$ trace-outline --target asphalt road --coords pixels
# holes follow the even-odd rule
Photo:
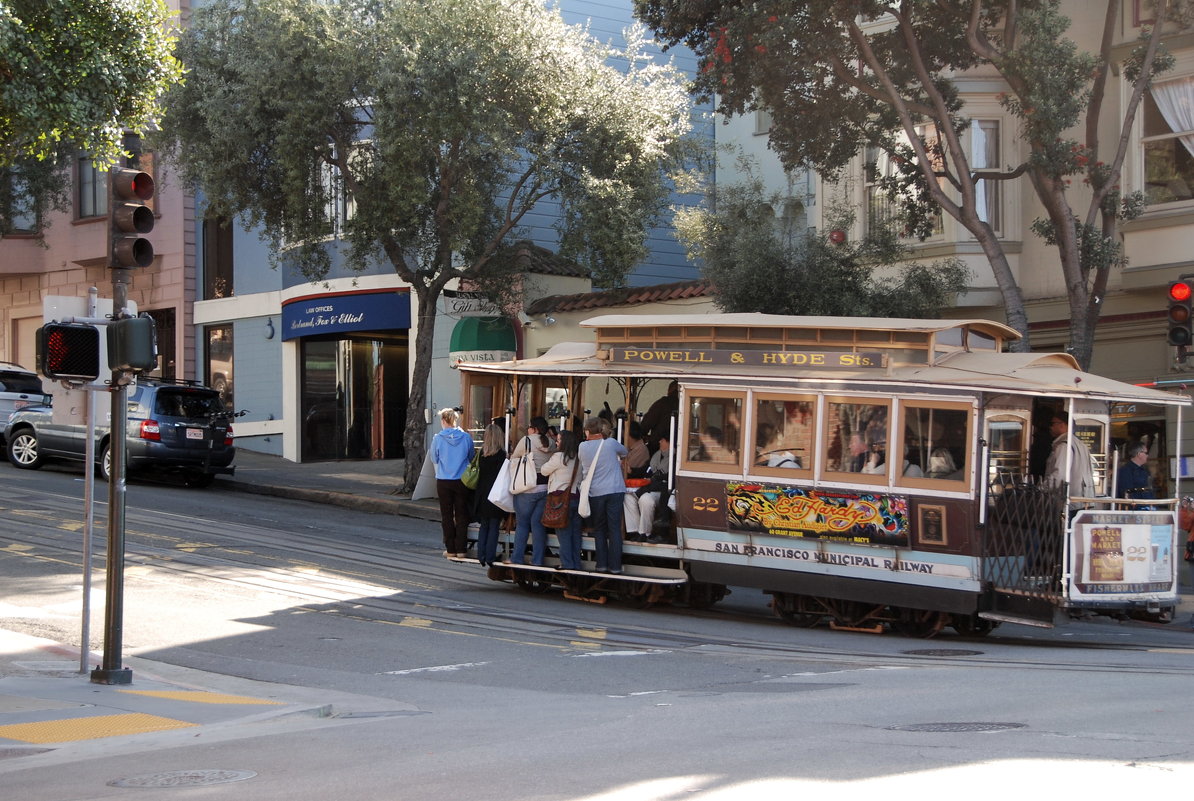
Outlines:
[[[127,797],[108,781],[156,770],[243,770],[255,775],[223,789],[241,799],[445,799],[468,795],[489,799],[789,799],[805,793],[837,799],[901,792],[993,797],[1011,792],[1183,792],[1194,777],[1194,732],[1183,704],[1194,672],[1194,638],[1184,629],[1105,621],[1050,631],[1004,626],[983,641],[946,634],[929,641],[786,627],[767,613],[763,595],[742,589],[709,612],[587,604],[528,594],[440,558],[438,524],[269,498],[137,483],[128,490],[125,650],[141,659],[300,688],[335,699],[344,715],[225,730],[182,744],[176,739],[98,744],[71,762],[4,771],[5,797],[22,800]],[[0,464],[0,627],[77,643],[79,626],[81,480],[77,470],[21,472]],[[102,646],[102,560],[98,558],[93,633]],[[179,797],[171,790],[134,790],[138,798]]]

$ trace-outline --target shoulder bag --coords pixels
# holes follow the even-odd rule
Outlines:
[[[509,475],[511,460],[503,460],[487,498],[489,502],[503,511],[509,513],[514,511],[513,497],[510,492]]]
[[[479,481],[479,463],[481,452],[477,449],[473,458],[461,476],[461,480],[465,487],[471,490],[475,490]]]
[[[607,440],[603,439],[594,455],[590,468],[581,485],[578,512],[582,518],[589,518],[591,511],[589,496],[589,492],[596,469],[601,450]],[[578,457],[579,462],[579,452]]]
[[[516,459],[511,459],[510,476],[510,494],[515,495],[524,493],[537,486],[538,476],[533,457],[533,446],[529,436],[525,438],[524,454]]]
[[[559,530],[567,527],[569,523],[569,512],[572,490],[579,464],[579,454],[574,460],[574,465],[571,478],[566,488],[558,490],[554,490],[547,493],[544,510],[542,514],[541,521],[545,527]]]

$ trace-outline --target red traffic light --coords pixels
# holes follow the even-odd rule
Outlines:
[[[110,172],[109,239],[109,265],[114,268],[126,268],[147,267],[153,262],[154,254],[152,243],[140,235],[149,233],[154,228],[155,218],[153,210],[144,203],[154,197],[155,184],[152,176],[139,170],[127,168],[115,168]]]
[[[1194,342],[1194,290],[1189,279],[1184,278],[1171,282],[1168,289],[1167,336],[1168,344],[1176,346],[1187,346]]]

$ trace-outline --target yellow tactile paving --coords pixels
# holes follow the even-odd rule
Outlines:
[[[170,730],[197,726],[199,724],[140,713],[123,714],[75,718],[0,726],[0,738],[35,744],[46,744]]]
[[[254,698],[245,696],[215,693],[202,691],[160,691],[138,690],[119,690],[123,693],[147,696],[172,700],[212,704],[269,705],[280,705],[284,702]]]

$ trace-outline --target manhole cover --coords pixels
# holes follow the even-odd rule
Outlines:
[[[942,722],[940,723],[929,723],[904,725],[887,727],[887,730],[917,732],[989,732],[1023,728],[1028,724],[1016,723],[986,722]]]
[[[967,656],[980,655],[984,652],[974,650],[956,649],[920,649],[900,652],[906,655],[939,656],[945,657],[956,656]]]
[[[129,777],[108,782],[109,786],[118,787],[138,787],[151,788],[203,786],[243,781],[257,776],[256,772],[243,770],[231,770],[205,769],[203,770],[189,770],[162,772]]]

